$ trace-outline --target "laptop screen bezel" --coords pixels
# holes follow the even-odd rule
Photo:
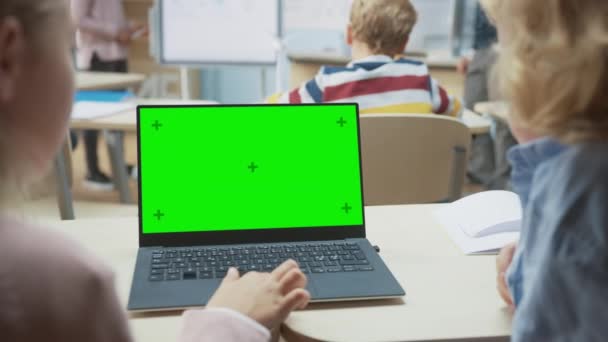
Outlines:
[[[354,106],[356,113],[361,193],[361,203],[365,203],[363,195],[363,176],[361,144],[361,136],[358,103],[338,103],[334,104],[300,104],[294,105],[282,104],[208,105],[193,104],[183,105],[137,105],[137,142],[138,174],[139,238],[139,247],[166,247],[243,244],[310,241],[339,240],[354,238],[365,238],[365,210],[362,208],[362,224],[349,226],[285,228],[199,232],[156,233],[144,234],[143,229],[143,217],[142,174],[144,167],[141,161],[142,150],[140,125],[141,109],[152,108],[215,108],[219,107],[236,108],[243,107],[298,106],[304,107],[313,106]]]

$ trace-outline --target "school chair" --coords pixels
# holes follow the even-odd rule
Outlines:
[[[471,134],[469,128],[457,119],[443,116],[428,114],[415,115],[409,114],[372,114],[360,116],[361,134],[364,195],[366,206],[445,202],[460,199],[466,174],[467,158],[471,143]]]

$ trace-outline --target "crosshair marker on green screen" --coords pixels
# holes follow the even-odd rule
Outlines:
[[[244,106],[222,107],[140,107],[140,142],[142,221],[144,234],[187,232],[348,226],[364,224],[358,139],[357,112],[355,104],[334,106]]]

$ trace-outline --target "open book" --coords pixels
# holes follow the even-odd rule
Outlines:
[[[465,254],[493,254],[506,245],[519,239],[522,216],[522,209],[519,197],[514,193],[507,191],[488,191],[469,196],[439,209],[435,214],[437,218],[452,239]]]

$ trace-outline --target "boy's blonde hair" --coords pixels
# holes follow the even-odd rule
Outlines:
[[[354,0],[351,12],[350,23],[354,38],[367,44],[374,54],[379,54],[396,55],[402,53],[401,49],[411,33],[417,21],[417,13],[414,7],[409,0]]]
[[[608,0],[484,0],[485,7],[498,23],[502,48],[498,66],[503,90],[511,100],[514,120],[522,127],[571,143],[598,140],[608,140]]]

